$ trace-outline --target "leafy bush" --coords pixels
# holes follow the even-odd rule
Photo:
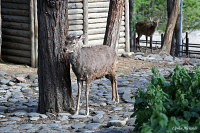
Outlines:
[[[136,117],[135,127],[135,131],[139,131],[145,133],[161,133],[184,132],[200,132],[200,67],[195,67],[191,73],[185,68],[181,68],[180,66],[176,66],[174,70],[169,76],[165,78],[160,74],[158,72],[155,68],[152,68],[153,76],[150,82],[146,91],[142,88],[138,89],[138,93],[135,98],[136,100],[132,117]]]

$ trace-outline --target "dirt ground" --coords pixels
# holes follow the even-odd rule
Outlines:
[[[167,65],[166,63],[162,62],[153,62],[137,60],[132,58],[118,57],[118,67],[117,72],[119,73],[123,73],[128,74],[133,72],[138,71],[142,69],[150,69],[151,66],[160,67],[166,67]],[[0,63],[0,71],[8,73],[19,74],[37,74],[37,68],[33,68],[29,66],[25,65],[19,65],[8,63]]]

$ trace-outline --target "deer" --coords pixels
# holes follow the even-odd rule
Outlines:
[[[111,47],[104,45],[100,45],[88,47],[82,47],[81,45],[84,38],[84,35],[78,36],[72,35],[68,35],[66,39],[66,41],[65,45],[63,49],[68,54],[70,63],[72,65],[72,69],[76,76],[77,78],[78,90],[77,107],[76,105],[75,115],[79,115],[80,105],[80,98],[84,80],[86,83],[86,89],[85,93],[86,99],[86,113],[87,117],[89,115],[89,111],[88,100],[90,87],[92,80],[98,79],[104,76],[111,81],[112,87],[112,100],[118,103],[119,103],[119,99],[118,90],[117,85],[118,87],[116,69],[117,59],[117,55],[115,51]]]
[[[160,20],[161,19],[153,20],[153,22],[151,18],[150,17],[150,21],[154,23],[142,22],[137,22],[136,27],[136,31],[138,35],[138,37],[136,39],[136,45],[139,49],[140,51],[140,46],[139,42],[142,35],[145,35],[146,37],[146,47],[147,49],[147,45],[148,37],[150,37],[150,43],[151,53],[152,51],[152,41],[153,35],[156,30],[157,27]],[[145,50],[146,52],[146,49]]]

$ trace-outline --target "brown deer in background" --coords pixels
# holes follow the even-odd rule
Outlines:
[[[138,22],[136,25],[136,31],[138,35],[138,37],[136,39],[136,48],[138,47],[140,51],[140,46],[139,42],[142,35],[145,35],[146,37],[146,47],[147,49],[147,45],[148,37],[150,37],[150,43],[151,53],[152,51],[152,37],[154,33],[155,32],[157,27],[160,20],[161,19],[156,19],[158,20],[153,20],[153,23],[143,22]],[[150,20],[152,21],[151,17]],[[145,50],[146,52],[146,49]]]

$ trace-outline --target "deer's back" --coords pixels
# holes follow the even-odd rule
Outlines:
[[[141,35],[151,36],[155,31],[155,28],[157,28],[150,23],[144,22],[138,22],[136,25],[136,32]]]
[[[91,77],[93,79],[99,78],[106,75],[107,74],[111,73],[116,70],[116,65],[117,57],[115,51],[110,47],[103,45],[98,45],[100,46],[87,47],[83,47],[81,50],[80,65],[80,69],[82,70],[79,70],[81,74],[83,79],[87,76]]]

